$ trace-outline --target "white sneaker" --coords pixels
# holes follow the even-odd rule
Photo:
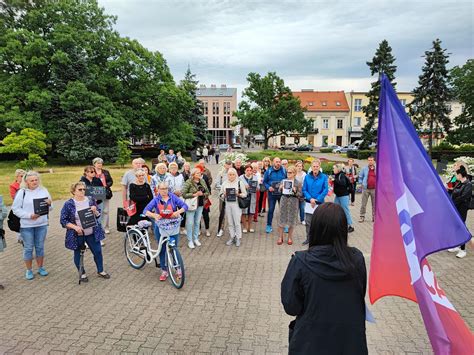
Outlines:
[[[201,246],[202,245],[198,239],[196,239],[195,241],[194,239],[194,244],[197,246]]]
[[[100,243],[102,247],[106,245],[105,244],[104,240],[101,240]]]
[[[459,251],[456,255],[457,258],[464,258],[467,254],[468,253],[464,250],[459,250]]]
[[[226,243],[227,246],[231,246],[233,244],[234,240],[234,238],[230,238]]]
[[[459,252],[461,250],[460,247],[454,247],[456,248],[452,248],[448,249],[448,252],[454,253],[455,252]]]
[[[243,229],[242,232],[243,233],[247,233],[248,232],[247,229]]]
[[[107,227],[104,232],[106,233],[104,234],[110,234],[110,231]]]
[[[218,237],[222,237],[224,233],[224,232],[222,229],[218,231],[217,236]]]
[[[188,241],[188,246],[190,249],[194,249],[195,247],[194,243],[191,241],[189,243]]]
[[[250,229],[249,231],[250,233],[254,233],[256,231],[254,229]]]
[[[210,237],[211,235],[209,231],[210,230],[206,230],[206,237]]]
[[[303,225],[306,225],[306,222],[304,220],[300,223]]]

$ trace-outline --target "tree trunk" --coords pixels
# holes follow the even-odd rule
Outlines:
[[[264,150],[267,150],[268,148],[268,141],[271,137],[268,136],[268,131],[266,128],[264,131]]]
[[[431,159],[432,153],[433,129],[433,118],[431,114],[430,116],[430,124],[429,141],[428,140],[429,147],[428,152]]]

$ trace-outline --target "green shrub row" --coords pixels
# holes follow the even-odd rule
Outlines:
[[[370,156],[376,156],[376,151],[372,150],[351,150],[347,151],[347,157],[350,158],[362,160],[366,159]]]
[[[320,153],[332,153],[333,149],[331,148],[320,148]]]

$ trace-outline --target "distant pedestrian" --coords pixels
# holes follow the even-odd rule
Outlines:
[[[351,213],[349,207],[349,196],[353,188],[353,185],[349,179],[345,174],[344,169],[344,165],[342,163],[333,165],[334,179],[334,190],[335,197],[334,202],[342,207],[345,213],[348,224],[348,233],[354,232]]]
[[[368,166],[364,167],[361,171],[359,177],[359,183],[362,184],[362,198],[360,211],[360,215],[359,224],[365,221],[366,208],[369,197],[370,197],[372,208],[372,223],[375,219],[375,204],[376,182],[376,174],[375,159],[371,155],[368,159]]]
[[[209,150],[209,158],[208,162],[212,163],[214,155],[215,155],[215,147],[212,145]]]
[[[168,156],[167,154],[166,157],[166,163],[168,164],[174,162],[176,162],[177,158],[178,157],[174,154],[174,150],[170,148]]]
[[[206,145],[205,147],[204,145],[203,151],[202,149],[202,153],[203,159],[206,161],[204,162],[209,162],[209,150]]]
[[[216,164],[219,164],[220,151],[218,146],[215,151],[215,158]]]
[[[309,239],[309,249],[305,251],[298,251],[292,256],[281,284],[281,301],[287,314],[296,317],[289,325],[289,354],[368,354],[365,323],[366,314],[365,301],[367,275],[364,258],[361,251],[347,245],[348,236],[346,216],[342,208],[334,203],[324,203],[317,208],[312,218]]]

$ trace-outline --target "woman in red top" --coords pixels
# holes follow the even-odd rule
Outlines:
[[[13,201],[17,192],[20,188],[20,185],[24,176],[26,172],[22,169],[17,169],[15,172],[15,180],[10,186],[10,195]]]

